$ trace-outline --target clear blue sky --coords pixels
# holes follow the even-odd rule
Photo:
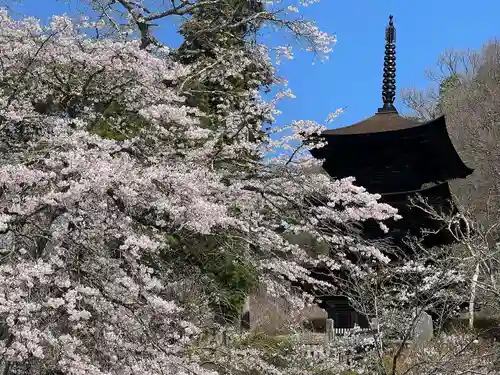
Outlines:
[[[283,112],[279,119],[280,123],[296,119],[310,119],[323,122],[329,113],[340,107],[348,106],[346,111],[331,127],[348,125],[372,115],[381,104],[381,86],[384,43],[384,29],[388,21],[388,15],[393,14],[397,32],[397,89],[413,86],[426,87],[424,69],[433,66],[440,53],[448,48],[460,49],[477,48],[489,39],[500,36],[500,0],[495,0],[324,0],[306,9],[306,17],[315,20],[322,29],[338,36],[338,41],[328,63],[312,65],[310,57],[300,55],[295,61],[287,62],[280,67],[281,75],[286,77],[297,98],[283,103],[280,108]],[[24,0],[24,5],[15,7],[25,13],[46,19],[51,14],[68,12],[67,6],[55,0]],[[174,44],[179,40],[169,32],[167,36]],[[396,103],[400,112],[405,111],[401,104]]]

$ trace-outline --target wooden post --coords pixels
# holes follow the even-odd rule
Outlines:
[[[251,325],[250,318],[250,296],[247,296],[244,304],[241,318],[240,323],[240,329],[244,331],[245,331],[249,330]]]
[[[327,319],[326,322],[325,334],[324,341],[324,347],[325,355],[330,355],[330,344],[333,342],[334,338],[334,320],[332,319]]]
[[[327,328],[328,338],[330,342],[333,342],[335,333],[334,319],[327,319]]]

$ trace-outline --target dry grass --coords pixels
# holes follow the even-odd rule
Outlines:
[[[490,373],[487,367],[492,365],[500,353],[497,344],[490,340],[484,339],[476,339],[477,336],[464,332],[456,332],[453,334],[449,334],[438,337],[429,342],[406,348],[402,352],[396,362],[396,368],[394,373],[398,375],[422,375],[439,373],[446,374],[454,374],[458,373],[467,374],[479,374]],[[382,366],[385,370],[385,374],[393,374],[393,360],[398,348],[390,348],[387,355],[382,358]]]

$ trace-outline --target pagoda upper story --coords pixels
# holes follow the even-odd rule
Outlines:
[[[395,48],[396,32],[391,15],[390,22],[386,29],[383,86],[382,92],[383,106],[371,117],[349,126],[325,131],[321,135],[328,142],[324,148],[311,150],[312,156],[325,160],[323,167],[331,177],[338,178],[352,176],[356,177],[356,184],[364,187],[370,192],[382,194],[401,194],[425,190],[430,186],[435,186],[453,179],[464,178],[473,172],[463,162],[454,147],[448,133],[444,116],[428,122],[422,123],[400,116],[394,106],[395,93],[396,61]]]
[[[444,214],[454,214],[457,210],[450,192],[448,181],[466,177],[474,171],[464,164],[454,147],[448,133],[444,116],[428,122],[422,123],[400,116],[394,105],[396,85],[396,50],[395,46],[396,32],[391,15],[389,24],[386,29],[384,67],[382,92],[383,106],[371,117],[349,126],[325,131],[320,136],[326,140],[326,146],[311,150],[312,156],[324,160],[323,167],[332,178],[356,177],[355,184],[366,188],[369,192],[381,194],[381,202],[387,203],[398,209],[404,218],[391,225],[392,230],[390,236],[400,245],[408,235],[420,237],[423,228],[433,229],[434,235],[426,235],[423,239],[426,247],[453,243],[454,237],[448,231],[441,231],[444,223],[434,220],[409,202],[418,195],[423,197],[437,210]],[[380,231],[365,230],[366,236],[379,237]]]

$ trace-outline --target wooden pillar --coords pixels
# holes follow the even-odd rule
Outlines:
[[[241,319],[240,326],[242,330],[249,330],[250,328],[250,296],[247,296],[242,310],[242,314]]]
[[[334,320],[332,319],[326,319],[326,324],[324,340],[324,349],[325,355],[329,356],[330,352],[331,343],[332,343],[334,339],[335,331]]]

